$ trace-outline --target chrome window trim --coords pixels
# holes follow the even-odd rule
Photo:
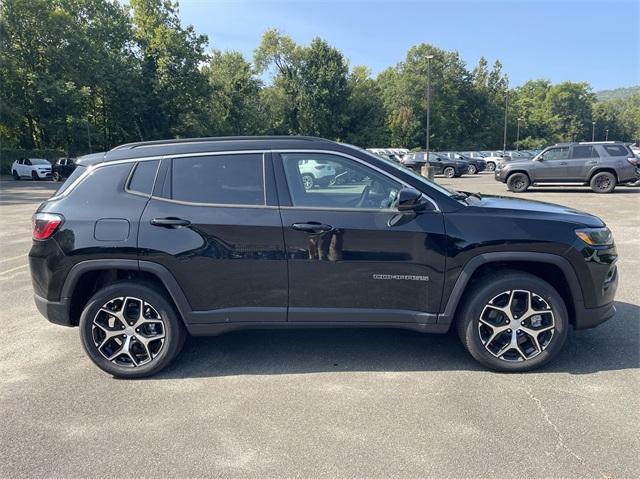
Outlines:
[[[159,197],[152,194],[150,198],[182,204],[190,204],[198,206],[237,207],[247,207],[278,208],[278,206],[266,206],[266,180],[265,161],[266,153],[306,153],[331,154],[344,157],[357,162],[382,174],[406,187],[412,187],[411,185],[378,167],[349,154],[333,150],[321,149],[306,149],[292,148],[286,149],[230,150],[210,152],[185,153],[132,158],[110,161],[105,161],[89,166],[86,171],[79,177],[60,195],[54,195],[48,200],[58,200],[68,195],[83,181],[95,171],[101,168],[127,163],[134,163],[145,161],[205,156],[261,153],[263,160],[263,179],[265,198],[265,205],[237,205],[202,203],[191,203]],[[428,195],[422,192],[425,198],[434,206],[435,212],[441,212],[436,202]],[[347,208],[318,208],[331,211],[343,211]],[[293,208],[304,209],[306,208],[293,206],[283,208]],[[374,209],[370,211],[385,211],[380,209]],[[367,211],[367,209],[355,209],[359,211]]]
[[[125,186],[124,191],[130,194],[147,198],[151,197],[153,192],[159,171],[162,160],[158,160],[158,163],[152,184],[151,193],[147,194],[142,192],[130,189],[129,187],[135,173],[138,167],[139,162],[136,162],[136,164],[131,170],[125,182]]]

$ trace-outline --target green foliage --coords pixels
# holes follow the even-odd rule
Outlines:
[[[496,149],[502,146],[506,96],[509,102],[507,147],[515,146],[517,125],[520,120],[520,148],[540,147],[556,141],[591,139],[592,120],[596,122],[596,139],[603,139],[608,129],[609,139],[630,140],[640,138],[640,94],[637,87],[593,94],[588,84],[568,82],[553,85],[547,80],[532,80],[512,90],[498,60],[491,67],[483,57],[472,70],[454,53],[424,43],[410,48],[404,60],[373,78],[365,66],[350,67],[344,55],[319,37],[302,46],[274,28],[265,32],[251,62],[237,52],[207,51],[208,39],[180,22],[177,3],[170,0],[133,0],[126,2],[99,0],[1,0],[0,5],[0,145],[4,148],[60,150],[72,155],[108,149],[120,143],[161,138],[215,135],[299,134],[324,136],[362,146],[423,148],[426,142],[427,76],[431,77],[430,146],[434,149]]]

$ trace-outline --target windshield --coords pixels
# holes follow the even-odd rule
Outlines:
[[[411,176],[443,194],[456,199],[460,199],[460,193],[455,190],[449,189],[427,178],[422,176],[410,169],[402,166],[388,159],[373,154],[359,147],[343,143],[343,145],[354,149],[383,161],[388,165],[395,169]]]
[[[45,159],[30,159],[32,165],[50,165],[50,163]]]

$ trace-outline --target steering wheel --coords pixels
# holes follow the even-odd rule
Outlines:
[[[356,205],[356,207],[360,208],[363,207],[368,199],[369,194],[370,190],[370,186],[368,184],[363,190],[359,199]]]

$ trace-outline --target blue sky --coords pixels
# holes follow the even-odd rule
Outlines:
[[[264,30],[275,27],[292,37],[297,43],[306,44],[314,37],[320,36],[342,51],[352,65],[364,64],[370,67],[374,75],[403,59],[409,47],[422,42],[430,43],[447,50],[456,50],[471,69],[483,55],[491,62],[500,59],[513,87],[533,78],[545,78],[555,82],[567,80],[589,82],[595,90],[599,90],[640,84],[640,0],[584,1],[575,0],[429,1],[370,1],[356,0],[304,1],[180,0],[180,15],[184,24],[192,24],[198,33],[208,34],[211,48],[240,51],[250,60]]]

